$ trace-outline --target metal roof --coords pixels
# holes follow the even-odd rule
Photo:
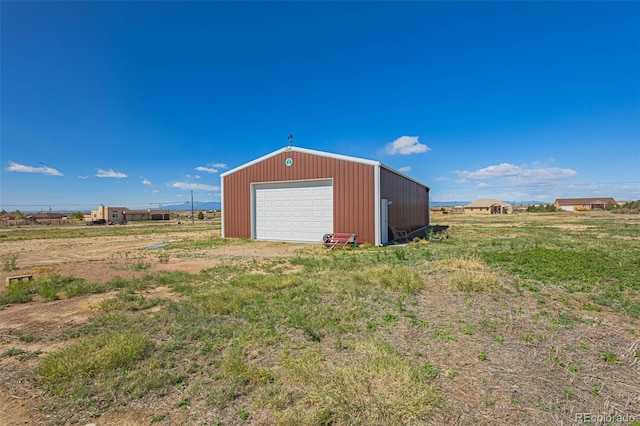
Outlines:
[[[280,149],[243,164],[221,174],[220,177],[222,178],[233,173],[261,162],[267,159],[286,152],[295,152],[331,158],[339,160],[363,164],[378,167],[382,167],[390,171],[416,183],[427,188],[430,188],[421,182],[402,173],[378,161],[332,153],[293,146],[287,146]]]

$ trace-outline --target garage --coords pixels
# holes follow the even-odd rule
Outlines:
[[[287,146],[240,165],[220,175],[221,217],[221,237],[226,238],[247,238],[259,240],[320,243],[324,234],[337,233],[355,234],[359,244],[383,245],[388,243],[393,227],[409,232],[418,232],[429,224],[429,187],[377,161],[292,146]]]
[[[254,203],[253,210],[254,214],[252,221],[254,225],[253,238],[263,240],[296,241],[316,242],[322,239],[322,235],[333,232],[333,187],[332,180],[309,180],[293,182],[257,183],[252,185]]]

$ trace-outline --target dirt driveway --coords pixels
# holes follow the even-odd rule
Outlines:
[[[16,262],[18,269],[10,272],[0,270],[0,291],[4,289],[7,277],[32,273],[34,278],[53,273],[63,276],[74,276],[92,282],[104,283],[117,277],[128,279],[140,277],[158,271],[181,271],[193,273],[227,262],[250,262],[290,256],[297,250],[314,246],[302,243],[260,242],[231,242],[223,244],[206,244],[219,236],[219,231],[195,232],[188,228],[179,233],[167,226],[167,232],[156,232],[152,234],[15,240],[9,239],[0,239],[0,258],[12,253],[17,255]],[[0,309],[0,355],[18,346],[29,353],[40,353],[40,357],[56,349],[53,337],[62,331],[84,323],[97,312],[96,308],[103,299],[114,297],[112,292],[44,303],[34,302]],[[45,395],[28,384],[30,371],[35,367],[37,359],[19,361],[12,357],[0,358],[0,425],[38,424],[41,420],[33,416]],[[165,243],[174,244],[187,240],[196,243],[197,249],[173,250],[165,251],[166,257],[161,260],[162,249],[150,250],[152,246]],[[131,418],[131,414],[100,419],[99,425],[139,424],[133,418],[146,418],[142,415]],[[165,288],[160,287],[144,291],[144,297],[173,297]],[[20,340],[18,336],[37,335],[37,339],[31,342]],[[13,231],[10,229],[2,229],[0,234]],[[16,387],[15,383],[26,383],[21,387]]]

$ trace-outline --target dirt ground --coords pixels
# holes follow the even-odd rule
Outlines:
[[[0,271],[0,291],[6,286],[6,277],[29,274],[35,277],[55,273],[61,276],[74,276],[92,282],[107,282],[117,277],[128,279],[140,277],[158,271],[181,271],[193,273],[230,261],[240,262],[289,256],[299,249],[310,245],[302,243],[256,242],[249,244],[232,244],[199,249],[188,258],[183,257],[179,251],[171,252],[167,263],[161,262],[158,255],[159,251],[146,249],[154,245],[175,242],[185,239],[209,238],[219,235],[216,231],[194,235],[193,231],[173,232],[164,234],[160,232],[146,235],[71,238],[13,241],[3,241],[0,245],[0,255],[16,252],[18,269],[10,272]],[[18,344],[18,336],[34,333],[53,336],[60,331],[85,323],[96,312],[96,308],[102,300],[113,297],[113,292],[42,303],[34,302],[0,309],[0,354]],[[44,395],[34,394],[31,385],[24,388],[8,387],[9,382],[15,383],[24,380],[18,376],[34,365],[36,360],[18,361],[12,357],[1,360],[0,368],[0,426],[40,424],[41,420],[34,415]],[[143,412],[129,412],[121,414],[103,416],[95,424],[104,425],[132,425],[143,424],[135,419],[148,418]],[[20,347],[32,352],[49,353],[57,348],[45,338],[32,342],[20,342]],[[166,288],[159,287],[143,292],[144,297],[171,297]],[[145,268],[140,270],[131,266],[143,261]],[[5,229],[1,232],[12,232]]]

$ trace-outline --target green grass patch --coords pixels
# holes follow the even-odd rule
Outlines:
[[[38,377],[53,395],[69,397],[73,399],[95,393],[99,390],[106,390],[108,385],[113,383],[113,378],[123,378],[128,370],[135,366],[136,362],[148,356],[154,346],[149,337],[138,331],[115,331],[99,335],[65,347],[54,352],[44,358],[38,369]]]

